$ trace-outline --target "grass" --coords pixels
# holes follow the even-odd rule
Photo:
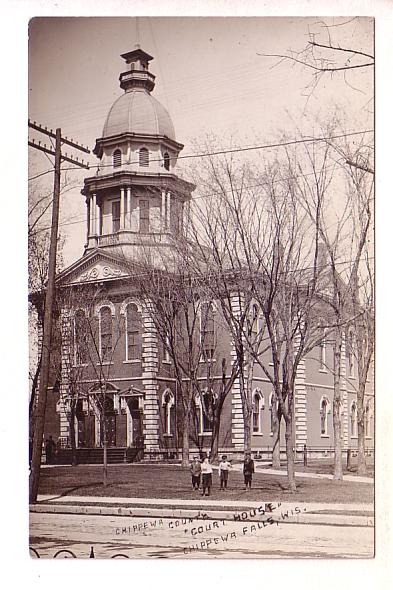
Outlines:
[[[139,498],[196,499],[200,497],[198,492],[192,490],[190,473],[179,466],[167,465],[125,464],[127,465],[108,465],[108,484],[105,488],[102,484],[102,466],[54,466],[41,471],[39,494],[54,494],[52,495],[104,496],[130,498],[135,497]],[[217,500],[260,501],[288,501],[295,499],[302,502],[353,503],[373,503],[374,489],[373,484],[319,479],[309,479],[297,477],[297,493],[288,492],[286,476],[265,475],[262,471],[255,473],[253,479],[253,489],[246,492],[243,488],[243,475],[239,472],[232,472],[229,477],[228,492],[220,491],[217,470],[213,474],[213,486],[211,499]]]

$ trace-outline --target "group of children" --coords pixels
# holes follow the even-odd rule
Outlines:
[[[202,496],[209,496],[211,491],[212,483],[212,477],[213,469],[207,456],[201,461],[198,456],[194,456],[193,460],[190,467],[192,478],[192,486],[194,491],[199,490],[202,483]],[[229,471],[233,468],[230,460],[228,461],[227,456],[223,455],[218,467],[218,471],[220,482],[220,490],[227,492]],[[254,462],[250,453],[246,453],[243,465],[243,470],[245,490],[251,489],[252,477],[254,470]]]

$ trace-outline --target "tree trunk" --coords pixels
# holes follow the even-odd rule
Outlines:
[[[282,416],[280,408],[277,408],[276,403],[273,398],[272,401],[273,423],[273,438],[272,461],[272,468],[278,468],[281,466],[280,455],[280,436],[281,418]]]
[[[358,458],[357,473],[360,475],[366,475],[366,468],[365,445],[365,435],[364,412],[364,391],[365,389],[364,384],[359,384],[357,399],[357,409],[358,413],[357,420],[358,451]]]
[[[244,452],[247,453],[251,452],[252,433],[251,424],[251,420],[252,414],[247,408],[245,413],[246,415],[244,419]]]
[[[190,411],[188,408],[184,408],[183,421],[182,444],[182,461],[181,465],[185,468],[188,468],[190,464],[189,457],[190,451],[189,438],[190,416]]]
[[[102,423],[103,441],[103,487],[107,486],[107,474],[108,470],[107,457],[107,445],[106,426],[106,422],[105,415],[104,415]]]
[[[334,386],[333,409],[333,423],[334,445],[334,469],[333,478],[336,480],[343,480],[342,457],[341,425],[340,407],[341,405],[341,393],[340,389],[341,381],[341,355],[342,341],[340,329],[335,329],[334,356]]]
[[[287,471],[289,490],[293,492],[297,491],[295,479],[295,470],[294,463],[295,461],[294,450],[293,431],[292,416],[290,411],[289,414],[285,419],[286,428],[285,435],[286,446],[287,466]]]
[[[210,460],[211,462],[215,461],[218,457],[219,451],[219,443],[220,421],[220,416],[216,416],[216,418],[213,425],[213,429],[211,442],[210,455]]]

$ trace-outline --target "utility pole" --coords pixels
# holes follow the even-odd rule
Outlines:
[[[38,492],[42,452],[42,446],[45,422],[45,416],[49,378],[51,347],[52,325],[52,319],[54,308],[55,278],[59,214],[61,161],[65,160],[84,168],[88,168],[87,164],[68,155],[62,156],[61,147],[63,143],[86,153],[91,153],[87,148],[61,136],[61,129],[57,128],[55,132],[29,121],[29,127],[55,139],[55,146],[54,150],[33,140],[28,142],[30,146],[55,156],[54,173],[54,183],[51,227],[47,287],[45,295],[43,334],[40,377],[37,405],[35,405],[33,423],[34,423],[32,456],[29,489],[29,498],[31,503],[36,501]]]

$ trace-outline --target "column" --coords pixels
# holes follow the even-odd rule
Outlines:
[[[303,451],[303,447],[307,442],[307,393],[305,383],[305,360],[303,357],[299,362],[295,376],[294,389],[294,415],[295,437],[295,445],[296,451]],[[295,338],[294,353],[295,355],[300,343],[300,334],[298,333]]]
[[[166,217],[166,227],[168,232],[172,231],[171,230],[171,194],[168,190],[166,197],[167,197]]]
[[[90,203],[90,197],[87,197],[86,201],[87,211],[87,235],[86,242],[88,243],[89,238],[91,231],[91,221],[90,216],[91,218]]]
[[[142,381],[145,394],[145,398],[143,412],[143,429],[145,448],[146,452],[159,451],[159,413],[158,390],[157,374],[158,366],[158,358],[157,335],[155,327],[147,306],[143,312],[143,328],[142,351]]]
[[[294,413],[295,427],[295,446],[297,451],[302,451],[305,444],[307,444],[307,393],[305,383],[305,361],[303,358],[299,363],[297,369],[295,379]]]
[[[232,405],[231,436],[231,440],[235,450],[242,452],[244,451],[244,422],[243,409],[240,385],[240,378],[237,377],[232,388]],[[233,313],[239,316],[241,313],[241,305],[242,301],[237,294],[232,297],[232,305]],[[233,364],[236,359],[236,354],[234,342],[232,340],[231,353],[231,358]]]
[[[124,223],[125,209],[125,192],[124,188],[121,188],[120,191],[120,229],[124,229],[125,225]]]
[[[131,188],[129,187],[127,187],[127,211],[127,217],[128,223],[126,223],[126,228],[127,226],[130,230],[131,228]]]
[[[62,309],[60,319],[60,326],[62,338],[61,351],[61,380],[59,401],[58,406],[60,418],[60,437],[66,439],[70,443],[69,436],[70,438],[69,419],[68,421],[67,411],[69,407],[69,381],[70,377],[69,372],[73,363],[72,354],[72,344],[71,346],[72,331],[71,327],[72,319],[69,309]]]
[[[93,193],[91,203],[91,230],[90,234],[94,236],[96,235],[97,217],[97,212],[96,195],[97,194]]]
[[[343,449],[347,449],[349,445],[348,418],[348,403],[347,380],[346,370],[347,366],[346,351],[346,346],[345,331],[343,331],[342,336],[341,359],[340,357],[341,371],[341,381],[340,385],[341,409],[342,409],[341,416],[341,434],[343,442]]]
[[[166,228],[166,194],[165,190],[162,190],[161,199],[161,228],[162,232],[164,232]]]

